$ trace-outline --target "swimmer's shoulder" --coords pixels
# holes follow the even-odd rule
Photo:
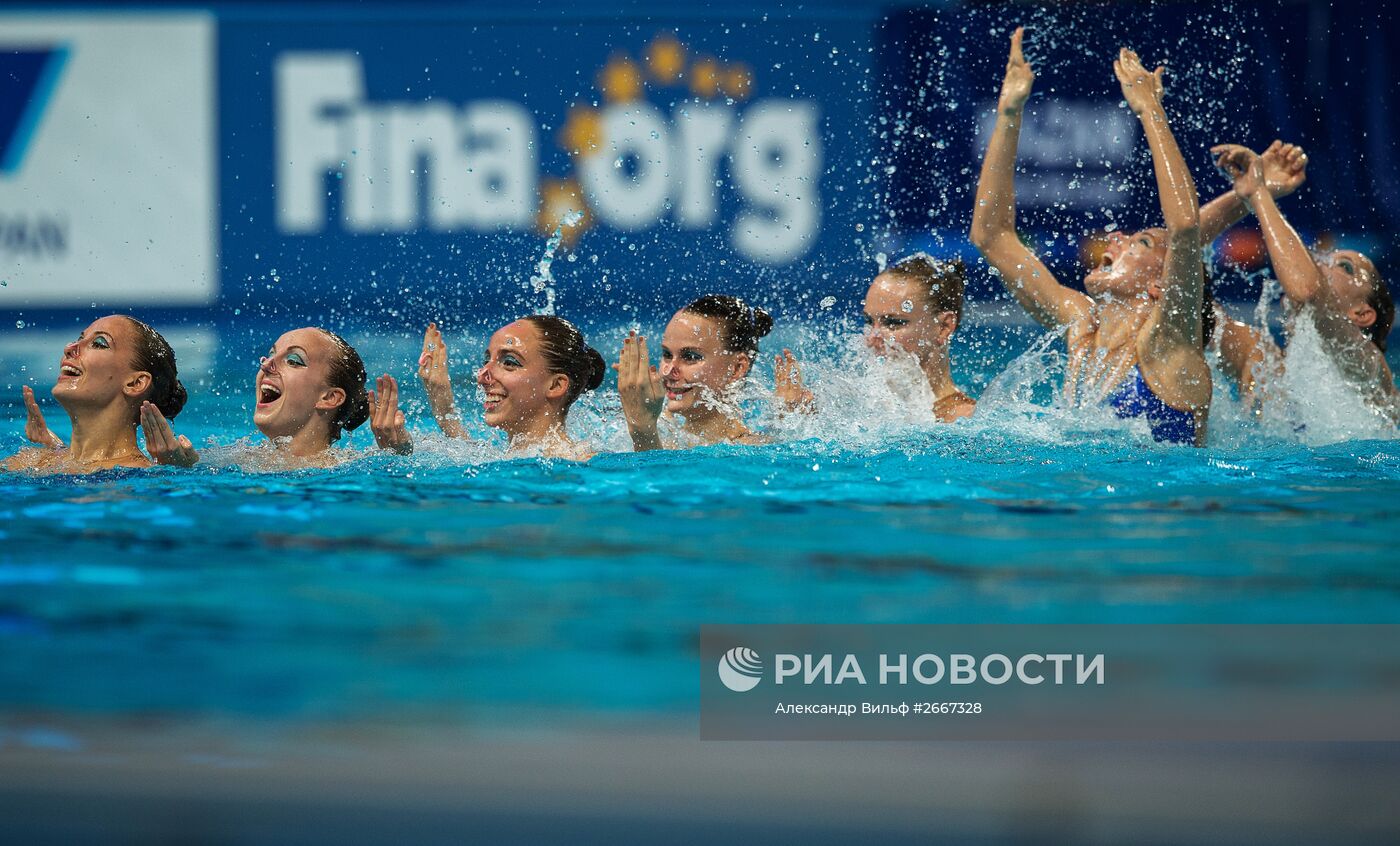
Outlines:
[[[2,466],[4,470],[12,472],[35,472],[53,466],[60,451],[39,447],[26,447],[5,459]]]
[[[67,461],[68,455],[67,451],[43,447],[31,447],[23,449],[4,461],[3,466],[5,470],[13,472],[27,472],[39,474],[82,474],[117,469],[146,469],[153,465],[144,455],[127,457],[99,463],[94,465],[76,466]]]

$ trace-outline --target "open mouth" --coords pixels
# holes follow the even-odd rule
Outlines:
[[[71,364],[65,363],[61,365],[59,378],[76,378],[82,375],[81,369]]]
[[[487,393],[483,398],[483,406],[486,411],[494,411],[505,398],[505,395],[497,393]]]
[[[665,385],[667,400],[676,400],[681,398],[687,393],[693,389],[693,386],[673,385]]]
[[[281,388],[273,384],[264,382],[259,386],[258,393],[258,405],[265,405],[269,404],[280,398],[282,394]]]
[[[1114,260],[1112,255],[1108,253],[1104,253],[1101,259],[1101,268],[1106,270],[1111,268]]]

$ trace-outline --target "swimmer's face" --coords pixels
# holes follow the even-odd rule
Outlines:
[[[1110,295],[1125,299],[1146,296],[1153,290],[1159,290],[1164,270],[1166,254],[1166,232],[1158,227],[1129,234],[1114,232],[1109,235],[1098,266],[1092,268],[1085,278],[1085,289],[1091,296]]]
[[[1376,311],[1368,302],[1379,281],[1378,273],[1373,263],[1364,254],[1351,250],[1336,250],[1320,255],[1318,264],[1338,301],[1354,325],[1364,329],[1376,321]]]
[[[876,277],[866,294],[864,304],[866,345],[878,355],[887,355],[892,349],[915,355],[921,362],[936,354],[945,354],[948,341],[957,326],[957,316],[951,312],[935,312],[929,305],[927,293],[918,281],[899,274],[885,272]]]
[[[346,400],[345,390],[329,385],[332,363],[339,352],[334,341],[319,329],[303,328],[288,332],[281,336],[261,360],[255,384],[256,400],[254,423],[265,436],[274,439],[293,436],[319,415],[331,416]]]
[[[84,329],[75,340],[65,346],[60,362],[59,373],[52,390],[53,397],[68,411],[80,408],[101,408],[120,398],[133,403],[138,402],[151,386],[151,374],[133,369],[138,332],[129,319],[118,314],[98,319]]]
[[[543,341],[537,328],[528,321],[516,321],[500,329],[492,335],[481,367],[477,372],[477,383],[483,394],[484,419],[487,424],[510,432],[525,428],[539,417],[556,409],[568,392],[568,378],[562,374],[550,372],[542,352]]]
[[[722,324],[714,319],[682,311],[676,313],[666,327],[662,340],[660,373],[666,393],[666,410],[672,413],[684,413],[724,395],[733,383],[747,374],[752,366],[752,358],[746,353],[727,350],[724,345]]]

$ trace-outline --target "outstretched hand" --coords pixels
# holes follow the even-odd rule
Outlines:
[[[1149,109],[1160,106],[1163,98],[1164,88],[1162,78],[1165,68],[1159,65],[1154,71],[1148,72],[1137,54],[1126,48],[1122,48],[1113,65],[1115,74],[1120,83],[1125,101],[1133,112],[1140,116]]]
[[[25,433],[26,438],[30,441],[46,448],[61,449],[65,446],[62,440],[48,428],[31,387],[23,386],[22,393],[27,414]]]
[[[1210,149],[1215,159],[1216,166],[1220,173],[1232,182],[1234,193],[1246,202],[1266,186],[1260,156],[1244,146],[1232,144],[1221,144]]]
[[[774,396],[787,411],[812,412],[815,407],[815,397],[812,391],[805,387],[799,363],[789,349],[784,349],[781,355],[777,355],[774,360],[775,378]]]
[[[455,407],[455,400],[448,370],[448,353],[440,331],[435,323],[430,323],[425,332],[423,349],[418,362],[418,375],[427,394],[431,408],[436,417],[452,413]]]
[[[466,438],[467,434],[460,421],[455,404],[455,398],[448,370],[448,351],[440,331],[435,323],[430,323],[425,332],[423,348],[418,363],[418,375],[427,396],[431,412],[443,433],[452,438]]]
[[[1030,95],[1035,76],[1034,71],[1024,57],[1022,46],[1024,27],[1019,27],[1012,33],[1010,53],[999,99],[998,107],[1001,112],[1016,112],[1022,109]]]
[[[385,373],[376,379],[376,389],[368,392],[371,430],[379,447],[401,454],[410,454],[413,449],[412,439],[406,428],[406,418],[399,406],[397,381],[391,376]]]
[[[1300,146],[1275,140],[1260,156],[1264,182],[1272,196],[1277,199],[1293,193],[1305,182],[1308,157]]]
[[[657,422],[665,402],[665,394],[660,376],[656,367],[651,365],[645,338],[633,331],[624,339],[618,362],[613,367],[618,373],[618,389],[624,415],[635,444],[642,449],[644,441],[648,448],[659,445],[656,432]]]
[[[199,461],[199,455],[188,438],[182,435],[177,437],[169,423],[157,406],[149,401],[143,401],[140,411],[140,421],[144,436],[147,451],[156,464],[186,467],[194,466]]]

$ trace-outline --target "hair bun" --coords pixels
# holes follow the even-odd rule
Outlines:
[[[587,347],[586,352],[592,366],[592,369],[586,381],[586,390],[593,390],[599,387],[604,380],[607,368],[606,362],[602,356],[595,348]]]
[[[754,334],[756,338],[766,337],[771,331],[774,325],[774,320],[770,313],[764,309],[757,307],[753,307],[753,312]]]
[[[344,418],[343,429],[352,431],[365,423],[369,416],[370,411],[367,393],[363,388],[353,396],[347,397],[346,403],[347,407]]]
[[[167,397],[156,404],[162,415],[168,419],[175,419],[187,402],[188,396],[186,389],[177,378]]]

